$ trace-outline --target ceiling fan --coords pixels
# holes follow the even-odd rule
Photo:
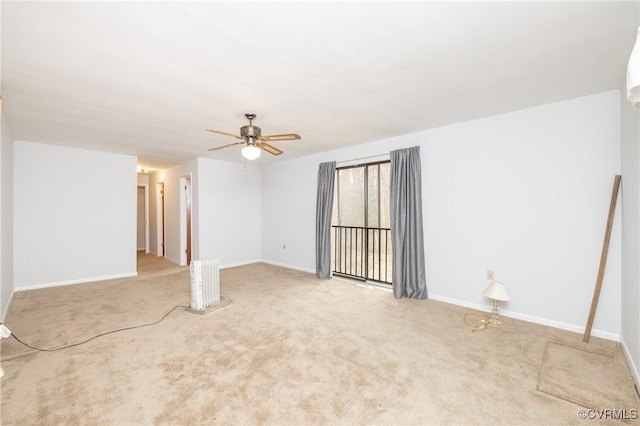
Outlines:
[[[213,151],[223,149],[231,146],[245,144],[242,150],[242,155],[249,160],[253,160],[260,157],[261,150],[264,150],[274,155],[279,155],[284,152],[279,149],[265,142],[292,140],[297,140],[301,138],[299,135],[294,133],[264,136],[261,133],[260,127],[254,126],[251,122],[256,118],[256,114],[246,113],[245,117],[249,120],[249,124],[240,128],[240,136],[233,134],[221,131],[209,129],[204,129],[207,131],[233,137],[242,141],[236,142],[212,148],[208,151]]]

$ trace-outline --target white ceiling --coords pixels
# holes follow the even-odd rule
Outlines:
[[[14,139],[88,148],[178,163],[200,156],[230,161],[242,161],[239,146],[209,153],[206,149],[235,141],[231,138],[203,131],[207,127],[238,134],[246,112],[256,113],[263,134],[300,133],[302,140],[272,143],[286,152],[277,158],[265,152],[258,163],[282,160],[528,107],[623,87],[626,63],[634,42],[639,15],[637,2],[282,2],[71,2],[39,3],[2,1],[2,107]]]

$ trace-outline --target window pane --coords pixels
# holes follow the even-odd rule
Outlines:
[[[340,184],[338,197],[339,209],[339,224],[342,226],[359,226],[363,228],[365,215],[364,212],[364,167],[338,170]]]
[[[339,226],[339,219],[338,214],[339,210],[338,195],[340,188],[339,171],[336,171],[335,179],[334,184],[333,203],[332,218],[331,222],[332,226]]]
[[[379,173],[379,165],[374,165],[368,167],[368,222],[367,227],[379,227],[379,202],[378,198],[379,190],[379,179],[378,181]]]
[[[379,165],[380,181],[380,186],[382,190],[380,192],[380,227],[385,228],[390,228],[390,163],[384,163]]]

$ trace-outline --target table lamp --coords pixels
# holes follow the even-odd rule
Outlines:
[[[493,309],[487,322],[490,325],[501,325],[500,317],[498,311],[498,306],[500,301],[506,301],[510,300],[509,296],[504,285],[500,282],[496,281],[491,281],[491,282],[484,292],[483,295],[488,298],[493,300]]]

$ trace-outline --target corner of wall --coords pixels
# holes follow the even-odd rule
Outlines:
[[[621,164],[622,183],[621,187],[622,205],[622,273],[620,313],[621,319],[621,335],[620,342],[636,384],[640,389],[640,267],[638,260],[640,253],[640,113],[631,107],[626,97],[626,88],[621,88],[620,104]]]
[[[620,342],[621,346],[630,371],[634,381],[638,390],[640,390],[640,372],[639,367],[635,363],[632,355],[629,348],[624,339],[621,335]]]
[[[11,300],[13,296],[14,290],[13,255],[13,180],[14,158],[13,148],[14,144],[9,128],[4,115],[0,113],[1,136],[0,155],[0,186],[1,190],[0,213],[0,265],[1,276],[0,295],[0,316],[3,322],[6,317]]]

